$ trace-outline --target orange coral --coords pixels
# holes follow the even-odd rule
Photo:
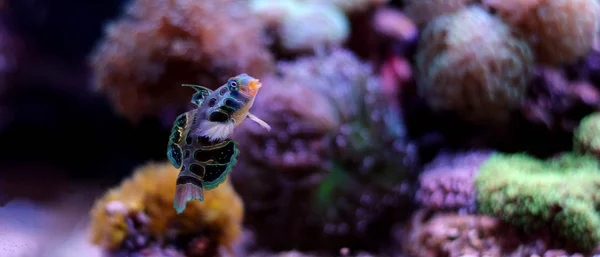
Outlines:
[[[535,48],[537,61],[547,64],[556,64],[571,63],[588,54],[597,42],[600,26],[600,4],[595,0],[483,0],[485,5],[498,11],[499,15],[505,18],[513,27],[522,29],[529,36],[529,40]]]
[[[232,74],[244,72],[260,76],[273,68],[272,57],[268,51],[262,36],[264,26],[259,18],[251,14],[248,4],[244,1],[226,0],[219,1],[167,0],[135,0],[128,8],[125,16],[116,22],[109,24],[106,29],[106,37],[96,50],[91,60],[95,76],[95,82],[100,91],[107,93],[118,111],[133,121],[138,121],[141,117],[157,115],[166,108],[174,109],[186,107],[191,96],[189,89],[181,87],[182,83],[200,84],[210,88],[216,88]]]
[[[241,232],[241,224],[243,217],[243,207],[242,202],[233,189],[228,181],[216,189],[205,192],[205,202],[193,201],[189,202],[185,211],[178,215],[173,207],[173,199],[175,192],[175,182],[179,171],[167,163],[150,163],[137,169],[133,177],[124,181],[119,187],[112,189],[97,201],[91,212],[91,235],[92,243],[103,247],[109,250],[116,250],[122,247],[124,241],[132,232],[127,222],[127,217],[133,215],[140,215],[145,216],[141,230],[159,241],[165,240],[170,237],[176,237],[194,235],[199,236],[204,231],[210,231],[218,245],[229,247],[236,241]]]

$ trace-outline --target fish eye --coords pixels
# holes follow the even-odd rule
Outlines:
[[[229,90],[232,91],[237,91],[238,89],[238,82],[234,80],[231,80],[229,83]]]

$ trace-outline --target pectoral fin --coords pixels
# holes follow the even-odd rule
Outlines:
[[[261,126],[269,131],[271,130],[271,126],[267,123],[261,119],[254,115],[250,113],[248,113],[248,118],[253,121],[257,123]]]

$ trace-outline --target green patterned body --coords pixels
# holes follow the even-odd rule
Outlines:
[[[191,102],[198,108],[179,115],[175,120],[168,142],[167,156],[174,167],[180,169],[176,184],[178,186],[186,184],[191,184],[201,189],[211,190],[217,187],[224,182],[233,167],[236,163],[236,159],[239,152],[235,141],[228,139],[213,142],[209,141],[206,137],[193,135],[192,131],[197,127],[199,120],[205,116],[205,111],[199,109],[205,99],[214,92],[206,88],[194,85],[183,85],[194,88],[197,92],[193,96]],[[203,197],[199,200],[203,201]]]

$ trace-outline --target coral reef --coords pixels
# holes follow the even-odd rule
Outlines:
[[[417,80],[420,93],[434,110],[450,110],[462,115],[465,119],[477,123],[494,123],[507,121],[512,111],[520,107],[524,99],[533,72],[534,56],[528,44],[514,35],[510,27],[478,6],[471,6],[454,13],[441,16],[429,23],[422,33],[416,58]]]
[[[409,236],[406,238],[404,243],[407,247],[406,251],[414,256],[427,257],[447,256],[451,257],[468,256],[501,256],[504,252],[503,245],[506,240],[515,240],[517,236],[516,230],[508,226],[506,226],[499,220],[492,217],[472,215],[445,214],[443,213],[433,214],[429,211],[423,210],[419,210],[414,215],[408,228]]]
[[[119,112],[133,121],[138,121],[145,116],[156,116],[167,112],[180,113],[189,103],[189,99],[192,93],[189,88],[181,87],[182,83],[199,84],[213,89],[221,85],[232,75],[244,72],[260,77],[273,68],[272,59],[262,35],[264,28],[262,21],[249,12],[247,3],[243,1],[229,0],[220,1],[166,0],[135,0],[128,7],[124,16],[106,27],[104,39],[92,55],[91,63],[95,74],[95,85],[101,91],[107,93],[113,104]]]
[[[205,192],[205,202],[195,201],[189,202],[185,211],[181,214],[177,215],[173,206],[173,199],[175,192],[175,181],[179,171],[167,163],[150,163],[139,168],[135,171],[133,177],[124,181],[120,186],[107,192],[102,198],[97,201],[91,212],[91,238],[93,243],[100,246],[107,251],[108,256],[120,256],[126,253],[169,253],[168,256],[215,256],[221,246],[231,249],[232,245],[238,239],[241,229],[243,214],[242,202],[233,189],[228,181],[216,189]]]
[[[578,126],[580,120],[587,114],[596,110],[600,110],[600,90],[589,83],[581,80],[575,81],[569,81],[564,71],[556,68],[542,67],[538,67],[528,96],[523,105],[522,110],[523,115],[531,122],[535,124],[542,124],[548,129],[555,132],[562,131],[570,133]]]
[[[600,3],[596,0],[131,0],[123,8],[121,0],[107,1],[101,7],[44,0],[0,2],[0,116],[0,144],[8,146],[0,157],[0,240],[6,241],[0,255],[97,256],[248,257],[405,256],[430,257],[537,257],[592,256],[600,253],[600,30]],[[215,89],[232,76],[245,72],[260,79],[263,86],[250,112],[272,126],[269,130],[252,121],[243,122],[232,135],[239,148],[238,164],[220,187],[205,191],[204,201],[190,201],[179,216],[173,206],[178,170],[165,160],[164,145],[176,116],[190,108],[193,91],[180,84],[195,84]],[[85,139],[85,146],[96,151],[52,151],[66,136]],[[67,187],[80,182],[60,177],[61,173],[91,180],[84,189]],[[19,198],[35,198],[44,208],[21,204]],[[57,205],[61,192],[78,197]],[[145,161],[127,179],[122,176]],[[31,145],[44,154],[31,154]],[[97,92],[81,87],[89,83]]]
[[[458,11],[468,6],[476,0],[405,0],[405,6],[403,10],[413,21],[421,27],[425,26],[429,22],[442,15],[446,14],[450,14]]]
[[[496,216],[509,223],[526,231],[535,231],[549,226],[555,235],[559,235],[567,242],[582,250],[590,250],[597,246],[600,239],[600,233],[597,229],[600,225],[600,216],[595,208],[600,201],[600,173],[598,172],[599,162],[592,157],[586,156],[579,156],[573,153],[568,153],[547,161],[538,160],[525,154],[494,154],[486,163],[482,165],[476,179],[477,198],[478,210],[484,214]]]
[[[410,146],[406,143],[399,112],[382,97],[379,81],[375,78],[369,65],[363,63],[347,50],[337,49],[323,55],[302,58],[294,62],[283,62],[279,64],[279,73],[263,79],[263,88],[254,105],[253,113],[262,117],[274,128],[269,133],[250,123],[240,126],[235,136],[240,142],[240,165],[245,169],[232,173],[232,183],[245,201],[247,223],[256,233],[258,246],[278,251],[293,248],[300,250],[323,250],[336,251],[341,247],[351,246],[355,249],[375,248],[385,238],[389,220],[400,218],[394,210],[410,208],[405,183],[412,163]]]
[[[490,156],[490,151],[472,151],[459,154],[454,154],[442,153],[431,162],[425,166],[424,170],[419,176],[420,187],[416,194],[416,199],[420,204],[429,209],[441,211],[457,211],[460,213],[474,213],[476,209],[475,203],[476,199],[475,197],[474,180],[481,164],[485,162]]]
[[[598,34],[600,30],[600,4],[595,0],[482,0],[485,5],[494,9],[508,22],[514,27],[519,29],[526,33],[536,52],[537,62],[553,65],[573,62],[589,53],[598,43]]]
[[[459,215],[452,213],[433,213],[428,210],[419,210],[414,215],[411,221],[405,229],[405,233],[410,234],[402,241],[406,247],[405,251],[413,256],[426,257],[446,256],[450,257],[469,256],[481,256],[498,257],[502,256],[519,257],[525,256],[564,257],[583,257],[584,255],[580,253],[571,252],[555,247],[555,240],[547,230],[534,234],[524,234],[516,228],[494,217],[477,215]]]
[[[350,255],[349,251],[346,247],[340,250],[340,255],[327,255],[311,253],[306,253],[294,251],[275,253],[259,252],[250,254],[248,257],[332,257],[336,256],[345,257],[373,257],[375,256],[368,253],[362,252],[355,254]]]
[[[253,11],[257,16],[265,18],[267,23],[274,27],[277,32],[279,42],[284,50],[291,52],[305,52],[324,45],[341,45],[348,38],[350,30],[350,25],[347,16],[338,8],[333,4],[308,1],[294,0],[275,1],[265,0],[251,0],[250,4]]]
[[[600,158],[600,112],[596,112],[585,117],[581,121],[578,128],[575,132],[574,139],[574,147],[577,152],[587,154],[591,154],[599,158]]]
[[[351,14],[365,11],[371,8],[377,7],[386,4],[391,0],[301,0],[299,1],[312,2],[327,3],[332,4],[349,14]]]

